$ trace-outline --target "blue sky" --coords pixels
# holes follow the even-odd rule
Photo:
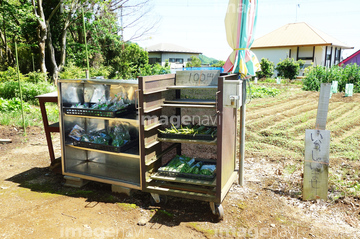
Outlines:
[[[145,47],[164,42],[176,44],[194,50],[202,52],[204,55],[225,61],[231,51],[226,39],[224,20],[227,8],[228,0],[153,0],[153,9],[151,17],[160,17],[161,19],[155,32],[145,39],[137,42],[141,47]],[[300,22],[304,22],[351,46],[355,47],[354,50],[346,50],[343,56],[347,56],[360,49],[360,31],[359,27],[360,17],[360,0],[345,0],[341,1],[329,0],[259,0],[258,17],[255,34],[255,39],[260,37],[288,23]],[[296,7],[299,3],[300,7]]]

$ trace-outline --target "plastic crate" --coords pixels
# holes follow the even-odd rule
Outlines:
[[[181,177],[195,179],[204,180],[208,180],[210,181],[214,179],[216,175],[216,169],[212,175],[193,174],[189,173],[176,172],[164,170],[163,171],[160,167],[158,170],[158,175],[162,176],[175,177]],[[195,164],[201,161],[205,163],[203,164],[210,165],[216,165],[216,163],[211,163],[207,161],[206,162],[198,159],[195,162]],[[163,166],[167,166],[167,164],[171,162],[171,160],[165,165]]]
[[[216,139],[217,135],[217,133],[212,136],[211,134],[202,134],[188,135],[169,133],[159,133],[159,138],[177,139],[197,140],[203,140],[212,141]],[[210,128],[216,128],[218,127],[212,126],[208,126],[207,129]]]
[[[122,152],[123,152],[139,144],[138,140],[132,140],[127,143],[119,147],[114,146],[110,145],[97,144],[95,143],[80,141],[73,141],[73,145],[76,146],[93,149],[119,153]]]
[[[114,118],[122,116],[130,113],[134,111],[135,110],[134,105],[129,105],[129,106],[115,111],[107,110],[103,110],[87,108],[80,108],[64,107],[63,109],[65,114],[72,115],[79,115],[88,116],[103,117]]]

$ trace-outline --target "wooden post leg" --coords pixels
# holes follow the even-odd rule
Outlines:
[[[49,153],[50,158],[51,162],[52,163],[55,159],[53,147],[49,126],[46,109],[45,105],[45,101],[44,100],[40,98],[39,101],[41,111],[44,127],[46,137]]]

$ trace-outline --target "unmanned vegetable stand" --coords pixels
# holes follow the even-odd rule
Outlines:
[[[223,218],[222,202],[238,175],[236,168],[236,144],[237,110],[240,106],[241,98],[242,81],[238,80],[238,75],[229,75],[221,76],[218,71],[184,71],[174,74],[140,77],[137,81],[95,80],[59,80],[60,126],[62,142],[62,169],[64,175],[136,189],[151,193],[153,201],[157,202],[168,195],[210,202],[213,213]],[[111,152],[98,148],[75,146],[69,135],[75,124],[79,126],[85,131],[109,129],[117,124],[126,124],[132,136],[132,141],[139,141],[130,148],[116,152]],[[113,117],[98,115],[76,115],[69,114],[69,106],[85,102],[95,103],[101,95],[112,99],[119,91],[123,92],[133,110],[127,114],[123,114]],[[204,178],[194,175],[165,175],[160,173],[160,169],[176,156],[185,155],[207,163],[216,165],[216,172],[212,178]],[[217,128],[216,136],[211,140],[163,137],[158,130],[179,123],[179,119],[206,125]]]

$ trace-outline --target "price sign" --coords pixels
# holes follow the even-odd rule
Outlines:
[[[220,71],[218,70],[205,70],[203,71],[180,71],[176,72],[176,85],[187,86],[214,86],[218,85],[218,78],[220,75]]]

